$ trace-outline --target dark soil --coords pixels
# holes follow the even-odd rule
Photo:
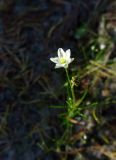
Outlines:
[[[16,0],[1,0],[0,3],[0,160],[49,160],[60,159],[65,154],[64,151],[57,153],[53,149],[55,146],[53,139],[61,136],[64,131],[58,116],[63,110],[51,108],[49,106],[65,104],[65,99],[66,95],[63,86],[65,78],[63,69],[55,70],[53,65],[49,59],[57,53],[57,49],[61,47],[65,49],[71,48],[73,57],[78,60],[72,64],[74,68],[83,66],[85,62],[84,55],[81,54],[79,47],[87,42],[91,35],[87,35],[83,38],[75,38],[75,30],[83,24],[88,24],[91,30],[96,31],[98,26],[101,15],[110,9],[108,0],[104,1],[96,0]],[[107,160],[106,156],[101,155],[96,151],[91,148],[93,155],[88,149],[93,144],[105,145],[105,142],[100,137],[102,133],[107,132],[107,124],[104,124],[104,129],[98,133],[99,128],[93,127],[89,133],[87,133],[89,137],[93,137],[96,139],[92,141],[93,138],[89,138],[86,144],[82,145],[80,141],[74,146],[78,149],[82,147],[82,152],[86,160],[100,159],[101,160]],[[115,133],[114,128],[115,119],[108,124],[112,130],[112,136],[107,133],[111,140]],[[73,153],[68,153],[67,159],[74,160],[76,156],[75,152]],[[103,113],[104,118],[110,111],[111,117],[116,116],[112,114],[110,109],[106,109]],[[84,160],[84,158],[79,155],[80,159]],[[42,142],[47,143],[41,146]],[[96,9],[96,14],[94,15],[95,11]]]

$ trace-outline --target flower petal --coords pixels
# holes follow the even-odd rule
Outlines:
[[[75,58],[70,58],[69,63],[68,61],[69,65],[74,59]]]
[[[66,56],[67,60],[69,60],[71,55],[71,50],[69,49],[67,50],[66,51]]]
[[[56,68],[62,68],[60,67],[67,68],[68,67],[68,63],[63,64],[59,64],[57,63],[55,67]]]
[[[50,58],[51,61],[55,63],[58,63],[58,57],[53,57],[55,58]]]
[[[67,63],[62,67],[67,68],[68,68],[69,63]]]
[[[60,64],[56,64],[55,68],[61,68],[62,66]]]
[[[73,58],[71,58],[71,62],[70,63],[75,59]]]
[[[62,48],[59,48],[58,51],[58,57],[60,58],[65,57],[65,53],[66,54]]]

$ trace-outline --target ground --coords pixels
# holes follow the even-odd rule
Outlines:
[[[116,65],[115,53],[116,31],[116,14],[115,12],[116,4],[115,0],[111,2],[110,0],[84,0],[80,1],[74,0],[38,0],[32,1],[13,0],[7,1],[2,0],[0,3],[0,64],[1,67],[0,72],[0,160],[48,160],[56,159],[77,160],[114,160],[116,156],[116,142],[115,138],[116,132],[115,126],[116,120],[115,114],[116,114],[115,98],[116,92],[116,75],[115,71]],[[65,73],[63,69],[54,70],[54,64],[50,62],[50,57],[55,57],[57,53],[58,48],[66,49],[70,48],[75,61],[69,67],[70,76],[76,76],[76,84],[75,89],[76,99],[80,100],[83,94],[87,91],[86,95],[80,106],[82,115],[77,116],[71,122],[73,125],[73,130],[69,141],[61,143],[59,149],[57,143],[62,136],[65,129],[62,123],[61,114],[65,112],[65,108],[53,107],[66,105],[65,77]],[[105,45],[105,50],[99,47]]]

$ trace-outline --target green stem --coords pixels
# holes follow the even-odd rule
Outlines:
[[[68,82],[70,88],[71,94],[73,100],[73,104],[75,104],[75,97],[74,90],[71,84],[71,82],[69,76],[68,71],[69,70],[65,69]]]

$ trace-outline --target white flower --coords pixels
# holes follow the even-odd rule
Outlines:
[[[103,50],[105,49],[106,45],[104,44],[100,44],[100,49]]]
[[[93,44],[91,47],[91,50],[95,50],[95,46]]]
[[[63,67],[64,68],[68,68],[68,65],[75,59],[70,57],[71,56],[71,52],[70,49],[66,50],[66,52],[61,48],[59,48],[58,51],[58,57],[50,58],[50,60],[56,64],[55,68],[59,68]]]

